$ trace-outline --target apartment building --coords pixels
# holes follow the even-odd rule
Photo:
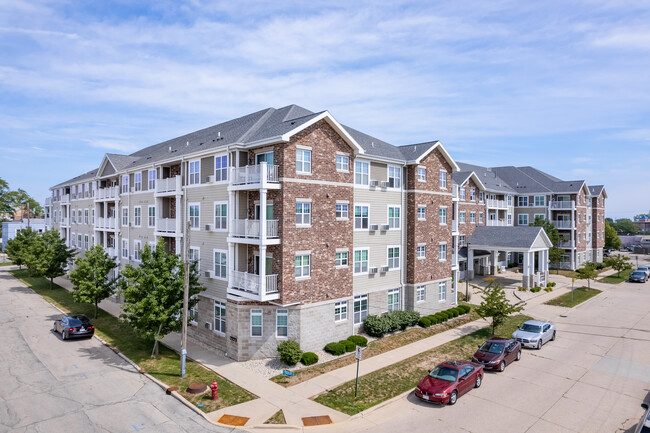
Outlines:
[[[203,291],[191,316],[190,338],[223,351],[236,360],[275,356],[277,343],[290,338],[299,342],[303,350],[316,350],[357,332],[365,316],[400,309],[413,309],[427,315],[455,304],[462,249],[476,227],[512,221],[518,208],[510,205],[520,195],[517,189],[483,174],[496,171],[459,165],[438,141],[398,147],[338,123],[327,111],[316,113],[293,105],[277,109],[269,108],[124,155],[106,154],[97,169],[52,187],[46,203],[47,219],[81,255],[92,245],[103,245],[121,266],[140,263],[140,249],[163,238],[166,250],[198,261]],[[493,272],[494,256],[470,251]],[[585,200],[603,192],[585,188]],[[589,200],[590,210],[605,203]],[[577,203],[568,213],[578,215]],[[190,246],[185,252],[186,237]]]

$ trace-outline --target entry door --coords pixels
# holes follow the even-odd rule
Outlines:
[[[260,164],[261,162],[265,162],[270,165],[274,164],[273,163],[273,152],[271,151],[272,152],[268,152],[260,153],[255,155],[256,160],[256,164]]]
[[[265,275],[271,275],[272,273],[272,265],[273,261],[272,257],[267,257],[266,260]],[[260,274],[260,270],[259,266],[260,262],[260,258],[259,255],[255,255],[254,268],[254,272],[257,276],[258,275]]]
[[[268,220],[272,220],[273,218],[273,204],[267,204],[266,207],[266,219]],[[255,219],[258,220],[260,219],[260,206],[259,204],[255,204]]]

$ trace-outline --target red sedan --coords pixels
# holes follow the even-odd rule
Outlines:
[[[469,361],[460,360],[443,362],[430,371],[428,375],[422,379],[415,389],[415,395],[423,400],[443,405],[446,404],[452,405],[456,403],[457,398],[474,388],[480,387],[484,373],[482,365]]]
[[[513,339],[508,339],[493,337],[482,344],[472,358],[472,361],[483,364],[485,369],[495,369],[502,372],[509,363],[520,360],[521,356],[521,344],[517,341]]]

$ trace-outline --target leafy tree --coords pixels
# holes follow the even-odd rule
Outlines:
[[[38,274],[39,265],[38,260],[39,255],[43,253],[42,241],[37,232],[33,231],[30,226],[19,231],[13,239],[7,242],[6,252],[11,261],[22,269],[22,265],[27,266],[33,274]]]
[[[611,256],[605,260],[605,265],[609,266],[618,271],[617,276],[620,276],[620,272],[626,270],[632,269],[633,265],[629,263],[630,259],[629,257],[618,254],[619,255]]]
[[[54,229],[52,230],[47,230],[41,237],[45,247],[45,255],[47,266],[43,271],[42,275],[50,279],[50,288],[53,288],[53,279],[60,276],[64,275],[68,266],[71,262],[75,254],[75,250],[66,246],[65,240],[61,238],[60,233]]]
[[[117,265],[114,259],[106,252],[102,246],[96,245],[87,250],[85,258],[78,257],[75,262],[75,268],[70,275],[70,279],[73,285],[73,290],[72,294],[75,302],[84,302],[94,304],[94,317],[97,318],[98,303],[112,294],[117,287],[116,278],[109,278],[109,274]]]
[[[598,276],[598,272],[595,270],[595,266],[591,263],[586,263],[583,267],[576,270],[576,277],[579,279],[586,279],[588,282],[588,286],[590,289],[590,280],[594,279]]]
[[[482,294],[483,299],[479,306],[474,309],[479,316],[486,319],[491,317],[492,321],[492,335],[495,335],[496,327],[502,324],[509,315],[521,311],[526,303],[522,301],[512,304],[506,297],[504,289],[499,282],[491,281],[486,288],[477,288]]]
[[[635,234],[639,232],[638,228],[630,219],[622,218],[617,220],[614,226],[616,229],[617,233],[622,234]]]
[[[8,257],[14,264],[19,265],[19,269],[22,269],[23,261],[23,253],[25,245],[19,237],[15,237],[15,238],[8,241],[5,247],[5,251]]]
[[[549,262],[553,265],[557,265],[561,261],[564,250],[558,247],[560,240],[560,236],[558,230],[552,222],[544,218],[538,216],[533,223],[533,226],[542,227],[549,238],[553,246],[549,250]],[[558,274],[559,274],[559,266],[555,266]]]
[[[139,268],[127,264],[122,273],[123,279],[120,283],[124,299],[122,319],[128,322],[142,337],[154,339],[154,353],[158,355],[158,341],[167,334],[181,329],[184,286],[184,267],[179,255],[165,252],[164,242],[161,238],[153,250],[146,244],[141,254],[141,262]],[[204,290],[198,283],[197,262],[193,262],[190,267],[189,283],[189,308],[198,301],[190,298]]]
[[[7,182],[0,177],[0,213],[6,213],[13,214],[13,210],[10,205],[7,195],[9,191],[9,186]]]
[[[605,224],[605,242],[604,247],[607,249],[614,249],[618,250],[621,245],[621,241],[617,234],[615,227],[610,222],[606,221]]]

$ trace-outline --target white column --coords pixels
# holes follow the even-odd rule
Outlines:
[[[265,294],[266,286],[266,246],[262,244],[259,251],[260,252],[259,261],[259,274],[260,282],[259,284],[260,296],[263,300]]]
[[[529,256],[529,252],[525,252],[523,256],[523,273],[525,277],[529,275],[529,260],[530,260]]]
[[[267,201],[267,193],[266,189],[261,189],[260,192],[260,239],[263,244],[266,239],[266,229],[267,211],[266,207]]]
[[[496,275],[498,273],[497,269],[498,265],[498,250],[492,250],[491,254],[492,266],[492,275]]]
[[[474,263],[473,265],[474,258],[473,251],[468,245],[467,258],[467,268],[465,278],[466,280],[470,280],[473,279],[474,275]]]
[[[184,227],[181,227],[181,223],[182,219],[181,217],[182,213],[187,210],[182,208],[182,204],[181,197],[180,195],[176,195],[175,200],[176,198],[176,215],[175,222],[176,228],[175,232],[180,233],[184,232]],[[188,212],[188,216],[187,220],[189,220],[189,214]]]

